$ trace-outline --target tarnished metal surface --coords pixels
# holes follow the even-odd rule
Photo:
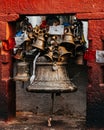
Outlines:
[[[36,77],[33,83],[31,84],[27,87],[27,91],[36,92],[73,92],[77,90],[77,88],[70,80],[68,76],[68,71],[67,73],[66,67],[67,63],[63,62],[57,62],[55,67],[54,64],[51,62],[46,61],[44,62],[37,62],[36,71]]]
[[[21,62],[17,64],[17,68],[18,70],[17,74],[14,78],[14,80],[15,80],[18,81],[16,80],[24,81],[28,81],[29,79],[29,74],[28,63],[26,62]]]

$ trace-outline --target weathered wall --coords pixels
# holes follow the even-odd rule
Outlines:
[[[16,115],[15,110],[16,112],[16,98],[15,87],[15,83],[11,78],[13,74],[12,65],[12,61],[11,54],[10,52],[6,52],[2,50],[2,46],[0,49],[0,107],[1,105],[0,110],[0,118],[6,120],[8,116],[9,118],[9,119],[15,116]]]
[[[44,13],[46,14],[53,13],[51,14],[56,13],[74,13],[78,12],[83,13],[99,12],[103,12],[104,11],[103,4],[104,6],[103,0],[73,0],[74,1],[70,0],[56,0],[58,1],[52,0],[44,0],[38,1],[34,0],[30,1],[26,0],[19,0],[13,1],[15,0],[11,0],[5,1],[7,0],[1,0],[0,3],[0,13],[2,13],[6,14],[6,13],[10,15],[11,14],[44,14]]]
[[[103,124],[104,116],[104,83],[102,86],[102,84],[104,81],[104,77],[103,72],[104,74],[104,70],[103,68],[104,64],[102,64],[96,63],[96,59],[94,58],[93,60],[89,60],[88,59],[87,64],[89,67],[89,84],[87,88],[87,113],[88,117],[87,115],[88,121],[90,118],[91,123],[92,123],[96,124],[101,123]],[[88,30],[89,37],[88,35],[89,43],[89,49],[94,50],[94,51],[97,50],[104,50],[104,42],[102,38],[103,35],[104,37],[104,28],[103,23],[104,25],[104,20],[90,20],[89,23],[89,32]]]
[[[56,0],[41,0],[40,2],[36,0],[29,1],[27,0],[15,0],[17,1],[11,0],[0,0],[0,29],[1,27],[0,36],[0,40],[4,40],[9,38],[7,37],[13,36],[13,34],[11,30],[11,26],[10,26],[6,26],[9,24],[10,25],[10,21],[16,21],[19,17],[21,14],[28,15],[53,14],[57,14],[74,13],[77,17],[78,18],[84,20],[88,20],[89,25],[88,30],[88,39],[90,44],[89,48],[96,51],[96,49],[104,50],[103,49],[104,33],[104,26],[103,28],[104,22],[104,1],[102,0]],[[87,89],[87,114],[88,120],[95,120],[96,122],[99,120],[103,120],[104,122],[104,118],[102,113],[104,112],[104,103],[103,101],[104,97],[104,93],[103,88],[98,85],[103,82],[103,78],[101,66],[95,62],[94,58],[92,61],[88,59],[89,73],[89,85]],[[9,86],[10,85],[6,84],[5,85],[1,82],[0,83],[0,87],[4,86],[5,90],[0,89],[1,93],[1,98],[2,96],[2,92],[7,92],[8,94],[3,97],[7,97],[6,96],[12,100],[12,98],[10,98],[13,93],[15,93],[14,89],[11,94],[8,90]],[[10,81],[9,77],[11,77],[11,74],[7,77],[3,79],[2,76],[2,73],[0,75],[1,81],[4,80],[4,82],[8,81],[9,80]],[[4,66],[0,61],[1,72],[5,73],[7,72],[3,71],[5,72],[2,71]],[[9,72],[11,67],[9,65],[8,71]],[[8,64],[7,62],[7,67],[11,62],[10,60]],[[4,107],[1,103],[0,106]],[[7,102],[6,106],[7,106],[9,102]],[[7,113],[7,118],[9,117]],[[8,31],[7,31],[9,28],[9,34]],[[101,41],[101,37],[103,38]],[[6,112],[8,113],[8,109]],[[15,86],[16,85],[12,86],[15,87]],[[1,110],[0,113],[2,112]]]

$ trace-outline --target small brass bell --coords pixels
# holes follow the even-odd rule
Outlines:
[[[57,46],[62,42],[61,37],[55,35],[53,36],[52,36],[50,41],[51,45],[56,46]]]
[[[50,51],[53,51],[53,46],[49,46],[47,49]]]
[[[24,42],[31,42],[31,39],[30,38],[26,38]]]
[[[54,50],[53,53],[53,60],[56,61],[57,61],[59,57],[59,53],[58,50]]]
[[[67,60],[67,58],[73,53],[67,50],[66,49],[65,47],[61,46],[58,47],[59,56],[59,60],[57,61],[63,61]]]
[[[53,59],[53,53],[54,52],[50,51],[48,53],[44,55],[49,61],[52,61]]]
[[[66,28],[65,31],[63,40],[61,44],[60,45],[64,46],[69,50],[73,50],[71,49],[75,48],[75,45],[72,33],[71,32],[70,28]]]
[[[19,81],[24,81],[24,82],[29,80],[29,72],[28,65],[30,65],[26,62],[19,62],[17,65],[17,73],[15,77],[14,76],[14,80]]]
[[[39,33],[40,28],[37,24],[33,29],[33,32],[37,34]]]
[[[77,65],[84,65],[83,53],[78,54],[76,56],[76,60],[75,61]]]
[[[84,56],[83,52],[84,54],[84,49],[83,45],[79,44],[77,44],[76,47],[76,64],[80,65],[84,65],[83,54]]]
[[[34,39],[34,35],[32,31],[30,32],[28,32],[28,36],[30,39]]]
[[[74,44],[74,42],[73,37],[71,33],[67,33],[64,35],[64,40],[62,41],[66,43],[67,42],[73,44]]]
[[[30,52],[32,49],[32,45],[31,44],[27,42],[26,45],[26,52]]]
[[[44,45],[45,47],[44,41],[45,41],[43,36],[38,36],[37,40],[32,44],[32,46],[37,48],[43,51],[44,51]]]
[[[18,49],[14,57],[14,58],[18,60],[22,60],[23,58],[22,48],[18,48]]]
[[[28,52],[33,49],[32,48],[31,40],[29,38],[25,40],[24,43],[24,47],[27,52]]]
[[[80,44],[77,44],[76,47],[75,51],[76,49],[76,54],[79,54],[83,52],[84,50],[84,46]]]

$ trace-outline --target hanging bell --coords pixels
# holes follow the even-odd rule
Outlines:
[[[58,50],[54,50],[53,53],[53,59],[54,61],[58,61],[59,55],[59,54]]]
[[[84,65],[84,61],[83,57],[84,53],[84,46],[80,44],[77,44],[76,47],[76,60],[75,61],[77,65]]]
[[[40,50],[44,51],[44,41],[45,41],[43,36],[38,36],[37,40],[32,44],[32,46],[39,49]]]
[[[50,51],[48,53],[44,55],[47,59],[47,60],[52,61],[53,59],[53,53],[54,52]]]
[[[73,38],[72,33],[66,33],[64,36],[63,42],[60,44],[67,47],[70,49],[70,47],[73,48],[75,47],[75,44]]]
[[[59,56],[59,60],[57,61],[66,61],[68,57],[70,57],[72,54],[73,53],[67,50],[66,49],[65,47],[61,46],[58,47]]]
[[[22,48],[18,48],[18,49],[15,55],[14,54],[14,58],[18,60],[22,60],[23,58],[23,54],[22,50],[24,50]]]
[[[30,65],[26,62],[19,62],[17,65],[17,73],[15,77],[14,76],[14,80],[19,81],[24,81],[24,82],[29,80],[29,72],[28,65]]]
[[[34,35],[32,31],[30,32],[28,32],[28,37],[33,40],[34,39]]]
[[[31,42],[31,39],[29,38],[27,38],[23,41],[26,42]]]
[[[79,54],[84,52],[84,46],[80,44],[77,44],[75,48],[76,52],[76,54]]]
[[[81,54],[77,54],[75,59],[77,59],[75,61],[77,65],[84,65],[83,53],[79,53]]]
[[[52,61],[53,59],[53,48],[54,47],[50,46],[46,48],[47,52],[47,53],[43,55],[46,57],[48,61]]]
[[[43,62],[37,60],[36,65],[36,75],[35,79],[32,84],[31,84],[27,87],[27,91],[30,92],[38,92],[42,93],[40,92],[50,93],[55,92],[55,93],[59,92],[60,93],[75,92],[77,90],[77,86],[76,86],[71,82],[69,77],[68,74],[66,67],[67,63],[65,62],[56,62],[56,66],[54,66],[54,71],[53,68],[53,63],[51,62],[46,61],[46,60]]]
[[[25,40],[24,43],[24,48],[26,51],[27,52],[28,52],[33,49],[32,48],[31,40],[29,38]]]
[[[33,29],[33,32],[37,34],[39,33],[40,28],[37,24]]]
[[[64,37],[62,43],[59,45],[65,46],[69,51],[75,48],[75,45],[73,37],[71,32],[68,32],[64,34]]]

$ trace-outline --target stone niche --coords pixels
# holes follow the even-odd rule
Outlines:
[[[88,49],[92,53],[88,53],[87,62],[86,66],[88,67],[88,86],[83,85],[85,86],[87,90],[83,96],[78,98],[79,100],[83,98],[84,95],[85,98],[85,94],[87,94],[86,98],[87,104],[86,108],[87,112],[87,119],[88,123],[95,123],[93,124],[102,123],[103,125],[104,117],[104,108],[104,103],[103,101],[104,97],[104,93],[103,89],[104,85],[103,64],[96,63],[95,54],[96,50],[104,50],[104,45],[103,47],[104,39],[104,8],[104,4],[103,0],[98,0],[100,1],[94,0],[95,1],[87,0],[83,0],[83,2],[80,0],[75,0],[71,1],[67,0],[56,0],[58,1],[51,0],[47,0],[47,3],[45,0],[41,0],[41,3],[36,0],[32,1],[28,1],[24,0],[23,1],[17,0],[18,1],[10,0],[1,0],[0,9],[0,29],[1,27],[0,36],[0,40],[3,41],[8,40],[9,37],[13,37],[15,34],[15,23],[19,18],[22,15],[34,15],[55,14],[74,14],[77,18],[81,20],[88,21],[88,37],[89,45]],[[11,78],[13,74],[12,72],[13,70],[12,66],[13,62],[11,55],[11,51],[4,51],[2,47],[1,46],[0,53],[0,98],[2,101],[0,104],[1,108],[0,109],[0,118],[3,119],[9,119],[16,116],[16,98],[15,84]],[[29,102],[30,102],[30,95],[29,95],[23,90],[19,87],[20,91],[23,91],[22,96],[27,94]],[[36,101],[37,103],[40,97],[37,95],[33,94],[32,97],[33,99],[33,95],[37,97]],[[74,97],[74,99],[72,103],[77,104],[78,99],[76,101]],[[66,95],[65,100],[63,101],[67,102],[67,98],[66,97],[69,96],[69,95]],[[19,110],[21,105],[20,105],[18,101],[18,108]],[[36,104],[34,104],[34,109],[36,108]],[[76,93],[76,96],[79,95],[81,94]],[[43,102],[40,102],[40,106],[41,106]],[[66,103],[70,109],[70,105]],[[59,102],[58,98],[60,98],[58,96],[57,101],[58,102]],[[17,100],[20,100],[18,96]],[[44,108],[45,112],[47,108]],[[70,95],[71,96],[73,97],[75,95]],[[48,98],[50,97],[48,94]],[[47,99],[47,95],[45,98]],[[27,110],[28,106],[26,106]],[[42,109],[39,110],[42,111]]]

